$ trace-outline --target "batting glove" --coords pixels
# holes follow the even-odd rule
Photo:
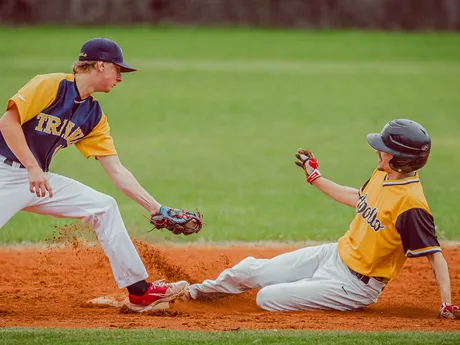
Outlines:
[[[440,318],[455,319],[460,319],[460,309],[458,306],[454,305],[445,302],[441,305],[438,317]]]
[[[322,176],[318,168],[319,166],[318,161],[310,151],[299,148],[296,154],[296,158],[299,160],[294,163],[304,170],[305,174],[307,178],[306,181],[311,184],[315,180]]]

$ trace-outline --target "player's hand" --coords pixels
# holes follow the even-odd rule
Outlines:
[[[438,317],[440,318],[455,319],[460,319],[460,309],[458,306],[454,305],[445,302],[441,305]]]
[[[318,168],[319,166],[318,161],[310,151],[303,149],[299,148],[296,154],[296,158],[298,159],[295,163],[304,170],[308,183],[312,184],[313,181],[322,176]]]
[[[188,212],[181,209],[174,209],[163,205],[160,209],[160,214],[150,217],[150,223],[157,229],[166,229],[177,235],[181,234],[186,235],[196,234],[202,229],[203,225],[203,218],[198,209],[196,213],[192,212]]]
[[[150,217],[156,216],[162,213],[160,211],[161,205],[157,202],[156,202],[150,207],[149,211]]]
[[[52,189],[49,183],[46,175],[40,167],[36,166],[28,169],[28,174],[30,186],[29,188],[31,193],[35,193],[39,197],[45,197],[47,192],[49,193],[49,197],[52,198],[53,194]]]

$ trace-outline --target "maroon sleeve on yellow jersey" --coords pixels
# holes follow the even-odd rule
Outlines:
[[[437,252],[442,252],[435,232],[435,228],[433,216],[423,208],[411,208],[398,216],[396,223],[396,228],[400,235],[404,251],[407,257],[418,257],[423,256]]]
[[[106,116],[103,114],[100,121],[92,131],[81,140],[75,143],[76,147],[82,152],[86,159],[92,156],[96,157],[99,156],[103,156],[118,155],[114,146],[113,140],[110,134],[110,128],[108,124]]]

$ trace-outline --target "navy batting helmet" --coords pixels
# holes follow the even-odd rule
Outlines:
[[[389,163],[390,167],[394,170],[401,173],[408,173],[422,168],[427,162],[431,148],[431,139],[426,129],[416,122],[408,119],[396,119],[386,124],[380,133],[372,133],[367,135],[367,140],[374,149],[392,154],[393,156]]]

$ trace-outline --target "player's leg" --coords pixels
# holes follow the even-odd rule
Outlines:
[[[80,219],[93,227],[103,250],[110,262],[113,274],[117,284],[121,288],[127,287],[148,277],[146,270],[127,232],[116,202],[112,197],[99,192],[83,184],[72,179],[48,172],[48,178],[54,194],[53,198],[46,197],[42,198],[35,197],[30,206],[23,210],[26,211],[56,217]]]
[[[385,285],[373,279],[367,285],[351,274],[349,270],[341,260],[336,250],[327,261],[323,263],[312,278],[300,280],[295,282],[278,284],[265,287],[260,290],[257,296],[257,303],[260,308],[270,311],[320,310],[334,310],[347,311],[359,309],[376,302]]]
[[[265,310],[272,311],[320,310],[336,310],[345,311],[358,309],[372,303],[367,297],[362,295],[361,292],[332,279],[325,280],[323,279],[312,278],[290,283],[284,283],[268,286],[262,289],[258,292],[256,302],[259,307]]]
[[[0,161],[0,229],[17,213],[23,208],[30,204],[34,196],[29,189],[29,183],[27,171],[26,169],[13,168],[5,164]]]
[[[293,282],[312,277],[320,266],[331,254],[331,244],[322,245],[304,248],[277,256],[271,259],[256,259],[253,257],[246,258],[233,267],[225,270],[218,276],[216,280],[205,280],[204,283],[191,285],[188,290],[188,294],[190,298],[199,300],[220,298],[232,294],[238,294],[253,288],[261,288],[275,284]]]

